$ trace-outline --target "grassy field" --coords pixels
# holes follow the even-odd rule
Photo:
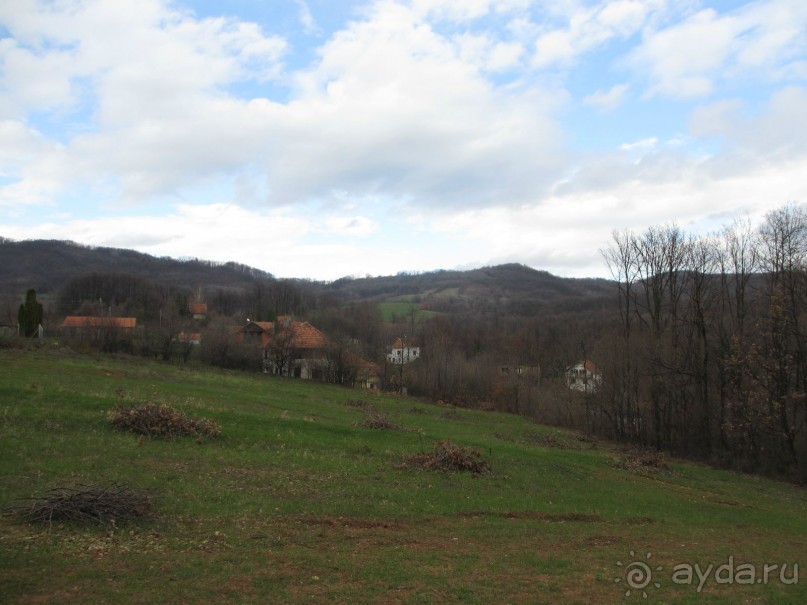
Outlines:
[[[378,303],[378,307],[381,313],[383,321],[387,322],[400,321],[408,321],[414,312],[414,319],[416,322],[431,318],[440,314],[433,311],[420,309],[418,303],[402,301],[387,302]]]
[[[65,485],[119,481],[156,493],[153,515],[121,526],[29,525],[7,515],[0,519],[0,603],[381,603],[807,603],[807,577],[796,582],[794,564],[807,576],[807,493],[803,488],[671,460],[671,472],[627,463],[621,450],[507,415],[456,409],[307,382],[163,364],[135,358],[76,356],[57,349],[0,352],[0,505]],[[223,437],[210,441],[149,439],[114,430],[106,416],[116,404],[165,403],[220,423]],[[445,439],[478,449],[493,471],[488,475],[423,471],[402,463],[407,455],[431,451],[436,440]],[[367,413],[355,403],[360,398],[405,430],[379,430],[360,427]],[[645,565],[650,577],[634,576]]]

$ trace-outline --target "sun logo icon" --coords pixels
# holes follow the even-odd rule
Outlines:
[[[663,567],[659,565],[652,569],[649,563],[652,556],[649,552],[646,554],[645,561],[636,560],[636,555],[634,551],[630,551],[630,555],[634,560],[624,565],[620,560],[616,563],[620,568],[624,568],[622,575],[614,579],[614,583],[626,582],[627,588],[624,596],[629,597],[634,591],[637,595],[640,591],[643,598],[647,598],[648,594],[645,589],[652,584],[656,588],[660,588],[660,582],[653,582],[653,571],[662,571]]]

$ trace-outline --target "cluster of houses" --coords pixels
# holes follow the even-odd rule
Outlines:
[[[295,320],[289,317],[280,317],[274,322],[248,321],[232,335],[237,342],[259,348],[262,356],[262,369],[267,374],[348,384],[372,390],[380,388],[383,370],[378,364],[365,360],[349,348],[337,344],[308,322]],[[99,341],[112,335],[120,339],[130,339],[137,328],[136,317],[67,316],[60,327],[62,336],[76,340]],[[594,393],[601,387],[602,373],[596,364],[590,360],[582,360],[565,369],[565,382],[569,389],[586,393]],[[394,340],[387,350],[386,361],[402,370],[404,365],[417,361],[421,355],[420,347],[402,337]],[[536,366],[500,366],[499,373],[504,377],[540,379],[540,368]],[[177,342],[187,345],[199,345],[203,339],[200,331],[182,331],[174,338]],[[197,321],[206,319],[207,309],[205,303],[192,303],[189,307],[190,314]]]

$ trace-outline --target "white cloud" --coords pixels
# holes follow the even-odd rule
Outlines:
[[[672,183],[657,183],[651,180],[623,179],[609,187],[585,192],[573,191],[518,208],[506,207],[488,208],[435,217],[429,222],[435,233],[466,238],[477,252],[471,263],[478,265],[515,260],[561,275],[572,276],[609,276],[598,250],[609,244],[612,230],[625,228],[642,231],[648,226],[674,221],[691,232],[706,234],[715,228],[712,216],[719,214],[729,217],[744,215],[747,211],[761,217],[766,211],[779,207],[788,200],[807,200],[807,182],[803,177],[807,170],[807,157],[781,165],[768,163],[746,173],[726,178],[712,178],[708,164],[689,166],[688,178]]]
[[[556,145],[561,135],[552,117],[559,99],[536,88],[498,89],[481,76],[476,66],[464,60],[453,43],[416,18],[405,6],[382,2],[366,20],[350,24],[320,49],[321,60],[312,70],[300,75],[298,97],[281,111],[283,118],[282,135],[270,158],[270,186],[273,198],[285,204],[308,197],[331,198],[333,191],[347,191],[352,196],[380,195],[395,199],[414,199],[421,203],[478,204],[501,198],[519,199],[541,187],[541,175],[549,176],[556,170],[562,155]]]
[[[412,0],[412,7],[415,14],[422,18],[429,18],[438,20],[443,19],[462,22],[477,19],[492,13],[507,13],[523,11],[531,4],[531,0]]]
[[[230,19],[197,19],[189,14],[171,10],[155,0],[134,3],[93,1],[46,4],[29,0],[0,10],[0,18],[17,40],[1,42],[3,69],[0,73],[0,113],[18,119],[30,112],[46,109],[86,124],[78,133],[66,133],[67,139],[60,148],[44,149],[39,157],[17,165],[18,182],[4,189],[4,198],[34,201],[86,183],[119,183],[123,200],[138,201],[153,195],[175,194],[179,188],[201,178],[227,171],[255,158],[262,150],[268,104],[239,101],[226,94],[226,87],[237,81],[272,79],[278,72],[286,44],[279,36],[265,36],[257,25]]]
[[[294,0],[298,8],[299,18],[305,32],[312,35],[319,35],[323,32],[316,23],[308,5],[305,0]]]
[[[376,233],[379,229],[379,225],[367,217],[359,216],[330,216],[325,218],[323,232],[325,233],[347,237],[364,237]]]
[[[524,53],[524,49],[520,42],[506,42],[498,41],[485,34],[479,34],[464,33],[452,39],[459,49],[459,56],[464,62],[476,66],[484,71],[496,72],[508,70],[519,65],[521,57]]]
[[[534,68],[543,69],[557,66],[567,67],[574,63],[578,57],[595,49],[615,38],[621,39],[630,37],[640,31],[653,11],[663,8],[665,4],[664,0],[620,0],[616,1],[602,1],[591,7],[571,3],[571,9],[561,13],[566,23],[562,27],[543,32],[536,41],[533,62]]]
[[[704,9],[683,21],[664,28],[647,30],[642,44],[632,54],[630,63],[650,79],[649,93],[684,98],[704,96],[713,93],[717,84],[726,79],[750,78],[767,81],[776,81],[798,72],[807,43],[807,4],[799,0],[772,0],[752,3],[725,14],[720,14],[713,9]]]
[[[764,112],[756,115],[749,114],[741,100],[725,100],[702,107],[694,111],[689,125],[694,135],[701,137],[718,136],[726,141],[730,151],[736,152],[751,153],[754,157],[771,158],[786,158],[807,154],[807,90],[799,87],[788,87],[774,93]]]
[[[601,111],[605,112],[614,110],[622,104],[629,88],[628,84],[623,83],[621,84],[616,84],[606,91],[598,91],[584,98],[583,103],[596,108]]]
[[[648,150],[653,149],[657,146],[658,140],[655,136],[647,138],[629,143],[620,144],[619,149],[625,151]]]

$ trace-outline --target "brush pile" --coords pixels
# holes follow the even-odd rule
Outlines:
[[[4,509],[4,514],[16,516],[27,522],[36,523],[44,522],[48,523],[69,521],[116,525],[143,516],[151,510],[152,498],[149,492],[135,490],[123,484],[112,483],[104,486],[90,485],[80,485],[73,487],[64,487],[52,489],[39,496],[21,500]]]
[[[668,463],[665,456],[662,452],[648,450],[628,450],[618,459],[612,459],[611,466],[643,475],[650,475],[658,473],[669,474],[675,474],[672,468]]]
[[[135,407],[127,407],[117,406],[111,410],[108,417],[111,423],[118,429],[146,436],[167,438],[186,436],[197,438],[217,438],[221,432],[219,425],[213,421],[208,419],[189,416],[178,410],[167,405],[151,403]]]
[[[369,413],[367,419],[357,424],[359,427],[384,430],[402,430],[401,426],[394,423],[383,415],[379,413]]]
[[[492,472],[489,464],[483,460],[479,451],[468,447],[459,446],[447,439],[437,441],[432,452],[416,454],[406,458],[404,467],[412,466],[427,470],[433,470],[463,472],[467,472],[479,474],[488,474]]]
[[[346,406],[356,408],[361,410],[367,413],[372,413],[376,411],[375,407],[370,403],[366,401],[360,399],[358,400],[348,399],[345,404]]]

